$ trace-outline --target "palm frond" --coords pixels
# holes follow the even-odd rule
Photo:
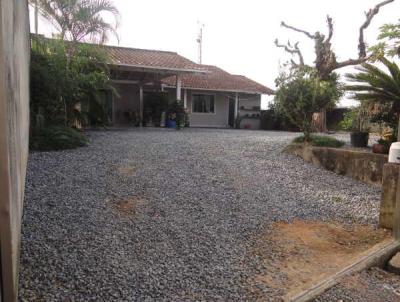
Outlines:
[[[345,74],[348,81],[355,84],[344,86],[347,91],[354,92],[353,98],[362,101],[372,101],[384,103],[389,103],[400,102],[400,67],[394,62],[390,61],[382,57],[381,62],[385,67],[387,71],[381,69],[371,64],[363,64],[361,68],[358,68],[359,73]]]

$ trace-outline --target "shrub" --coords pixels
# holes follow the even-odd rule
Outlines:
[[[82,133],[72,128],[67,127],[63,126],[50,126],[50,127],[34,129],[32,132],[32,135],[30,139],[30,149],[40,151],[48,151],[57,150],[72,149],[85,146],[88,144],[88,140],[86,136]]]
[[[333,108],[342,95],[341,85],[339,83],[339,76],[336,74],[332,74],[329,79],[324,81],[320,79],[316,70],[307,68],[303,68],[293,70],[288,73],[284,72],[275,80],[277,88],[274,101],[277,109],[281,112],[304,133],[306,141],[310,141],[310,137],[312,129],[312,122],[314,113],[331,108]]]
[[[109,125],[112,110],[111,101],[111,95],[117,95],[117,91],[111,84],[106,54],[102,48],[87,44],[76,44],[56,39],[52,40],[36,36],[32,38],[30,73],[30,81],[31,99],[30,103],[31,119],[35,123],[38,114],[42,116],[46,124],[52,125],[59,124],[76,125],[77,120],[83,125]]]
[[[297,132],[301,130],[294,124],[292,122],[286,115],[277,109],[275,104],[271,102],[267,110],[261,111],[261,129],[266,130],[292,131]]]
[[[311,135],[311,142],[310,140],[311,145],[321,147],[326,147],[339,148],[345,145],[345,143],[344,142],[332,137],[324,136]],[[293,140],[294,143],[304,143],[305,141],[305,136],[303,135],[298,137]]]

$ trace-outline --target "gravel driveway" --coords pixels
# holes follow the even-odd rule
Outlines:
[[[235,130],[187,129],[182,131],[147,129],[90,132],[91,146],[70,151],[31,153],[27,181],[22,243],[20,286],[20,299],[28,301],[190,301],[198,300],[222,301],[255,300],[247,285],[248,278],[262,269],[256,257],[248,257],[252,237],[266,230],[275,221],[290,221],[295,218],[308,219],[334,220],[347,223],[358,222],[376,225],[380,194],[380,190],[315,167],[297,158],[281,153],[282,148],[297,134],[291,133]],[[264,289],[268,301],[275,298],[268,288]]]

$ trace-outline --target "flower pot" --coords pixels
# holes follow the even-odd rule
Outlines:
[[[381,144],[377,143],[372,146],[372,152],[378,154],[388,154],[389,152],[388,146]]]
[[[368,146],[369,134],[368,132],[352,132],[350,135],[351,141],[351,145],[354,147],[364,148]]]
[[[177,121],[168,119],[166,122],[166,127],[169,128],[176,128],[176,122]]]

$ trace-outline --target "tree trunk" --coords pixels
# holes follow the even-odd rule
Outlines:
[[[327,131],[327,111],[326,109],[322,109],[320,113],[321,115],[321,129],[320,129],[322,133],[326,133]]]

